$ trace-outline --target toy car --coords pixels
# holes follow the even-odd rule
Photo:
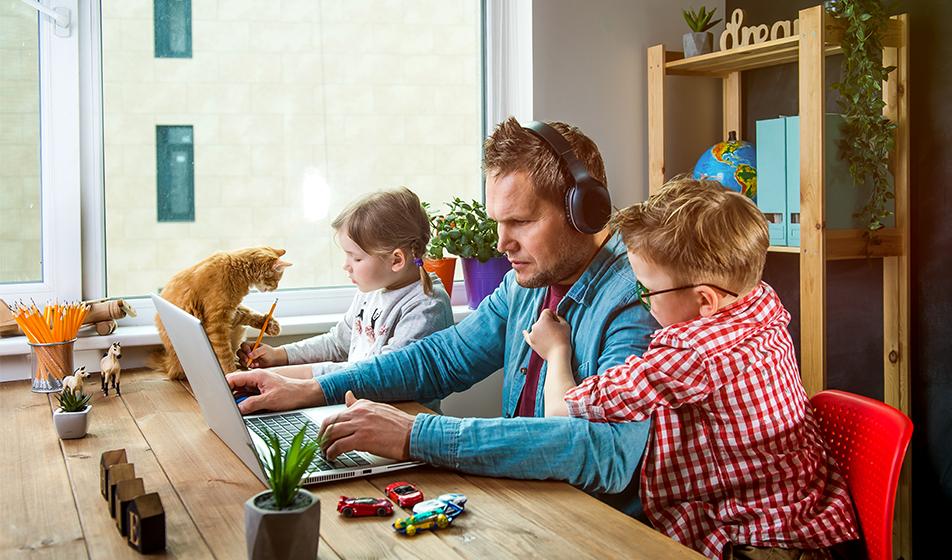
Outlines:
[[[373,498],[369,497],[353,498],[345,496],[340,496],[337,507],[337,511],[346,517],[365,516],[377,515],[378,516],[386,516],[393,514],[393,507],[391,502],[385,498]]]
[[[386,493],[388,497],[402,507],[408,508],[424,500],[423,493],[416,486],[404,481],[392,483],[386,487]]]
[[[461,513],[467,501],[467,497],[463,494],[455,493],[449,493],[441,495],[435,499],[423,501],[413,506],[413,513],[418,514],[426,511],[443,508],[448,501],[459,507]]]
[[[463,510],[451,502],[443,502],[444,509],[436,509],[423,512],[404,518],[397,519],[393,524],[394,529],[398,532],[409,536],[415,535],[417,531],[427,529],[432,530],[436,528],[441,529],[450,525],[453,521]]]

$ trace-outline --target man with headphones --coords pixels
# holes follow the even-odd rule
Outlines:
[[[546,364],[527,345],[521,333],[532,326],[544,308],[565,318],[572,331],[573,365],[577,382],[624,362],[629,355],[643,353],[657,324],[639,302],[623,242],[605,228],[612,210],[602,159],[595,144],[576,128],[562,123],[533,122],[524,127],[511,118],[500,124],[484,144],[484,163],[487,213],[498,222],[498,250],[506,254],[514,269],[476,311],[454,327],[435,333],[412,345],[342,371],[307,380],[288,379],[264,370],[229,374],[228,381],[234,389],[261,392],[240,404],[243,413],[346,402],[349,409],[324,421],[325,453],[332,457],[355,448],[395,459],[412,458],[470,473],[515,478],[564,480],[633,515],[641,512],[637,494],[638,466],[649,435],[649,422],[600,424],[569,417],[544,418],[543,385]],[[429,414],[409,415],[381,401],[440,399],[470,387],[501,368],[504,372],[501,418],[454,418]]]

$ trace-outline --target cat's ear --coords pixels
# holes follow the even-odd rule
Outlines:
[[[292,266],[292,263],[278,259],[274,262],[272,266],[273,270],[280,272],[286,268]]]
[[[282,249],[280,249],[272,248],[272,249],[276,254],[279,258],[280,257],[286,254],[286,250]]]

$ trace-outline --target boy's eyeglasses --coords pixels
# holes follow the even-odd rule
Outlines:
[[[738,294],[734,292],[709,283],[703,283],[687,285],[678,287],[655,291],[650,291],[642,284],[640,280],[636,280],[636,293],[640,301],[648,311],[652,310],[649,298],[656,295],[703,286],[707,286],[716,289],[737,298]]]

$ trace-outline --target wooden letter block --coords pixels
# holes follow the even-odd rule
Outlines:
[[[109,504],[110,515],[114,518],[116,513],[114,507],[114,496],[116,484],[124,480],[129,480],[135,478],[135,472],[134,465],[129,463],[122,463],[109,466],[107,470],[108,484],[107,500]]]
[[[145,494],[144,484],[142,478],[133,478],[135,479],[124,480],[117,483],[112,508],[115,512],[116,526],[122,536],[128,536],[128,507],[132,500],[137,497]]]
[[[117,464],[127,462],[126,449],[116,449],[103,452],[101,456],[100,467],[100,491],[104,499],[108,499],[108,491],[109,487],[108,476],[108,467]]]
[[[132,500],[128,507],[128,544],[142,554],[148,554],[164,550],[166,545],[165,517],[164,510],[158,493],[152,493],[142,495]]]

